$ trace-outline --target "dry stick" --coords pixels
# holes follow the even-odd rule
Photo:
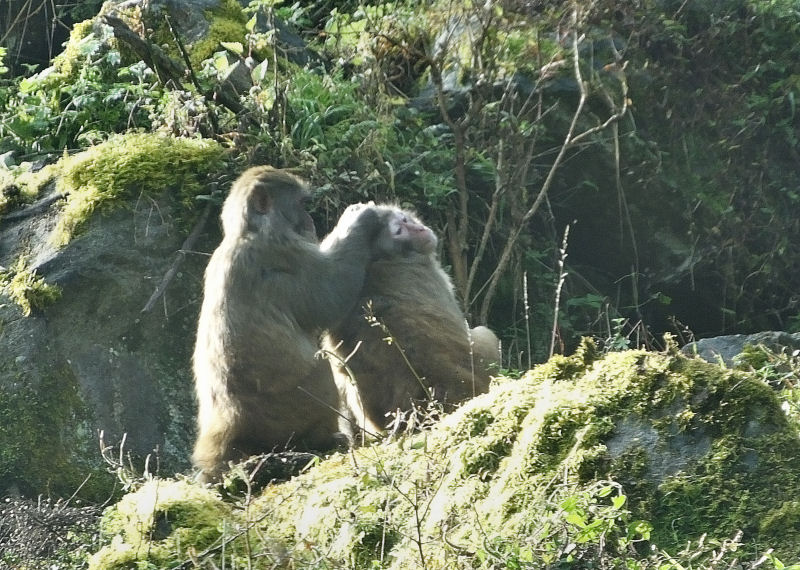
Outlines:
[[[143,39],[136,33],[121,19],[109,14],[102,17],[103,22],[112,27],[115,38],[125,44],[144,62],[155,71],[161,83],[168,87],[171,81],[176,88],[183,89],[181,79],[183,75],[183,67],[173,60],[158,46]]]
[[[493,228],[500,202],[500,197],[505,194],[506,186],[500,177],[500,173],[503,166],[504,152],[502,139],[499,143],[498,159],[495,178],[495,188],[492,195],[490,207],[481,237],[478,248],[473,258],[465,287],[463,293],[463,302],[467,310],[472,304],[471,291],[477,272],[478,267],[483,257]],[[479,324],[486,324],[482,322]]]
[[[537,211],[547,194],[551,185],[568,149],[587,137],[606,128],[623,117],[627,111],[627,84],[622,77],[622,106],[620,110],[612,115],[603,123],[574,136],[576,126],[588,96],[580,69],[580,63],[578,47],[577,20],[577,7],[573,12],[572,44],[574,73],[580,90],[580,97],[566,136],[562,145],[535,200],[506,241],[498,263],[489,280],[487,291],[482,304],[480,316],[483,323],[488,317],[488,311],[497,289],[500,279],[508,264],[515,245],[527,223]]]
[[[297,389],[304,393],[316,402],[331,411],[332,411],[347,422],[352,424],[354,422],[348,418],[337,409],[326,402],[321,398],[311,392],[302,386],[298,385]],[[359,428],[372,437],[379,439],[381,435],[372,433],[365,429]],[[318,352],[329,352],[322,350]]]
[[[531,340],[529,310],[528,284],[527,275],[527,271],[523,273],[523,297],[525,316],[525,322],[527,342],[527,360],[528,364],[527,369],[530,370],[532,366],[531,349]]]
[[[189,55],[183,43],[174,27],[168,14],[164,14],[164,18],[167,24],[175,42],[180,52],[186,66],[188,75],[191,81],[198,93],[205,93],[199,82],[193,69]],[[212,107],[208,107],[208,116],[214,133],[220,132],[217,118]],[[233,111],[238,113],[238,110]],[[203,95],[209,98],[207,95]]]
[[[468,201],[469,195],[466,179],[466,155],[465,126],[471,123],[478,111],[479,105],[471,102],[466,115],[459,121],[454,120],[447,109],[445,102],[445,92],[439,63],[435,61],[430,61],[431,73],[436,92],[436,99],[441,116],[450,129],[454,137],[455,157],[454,171],[458,193],[458,218],[451,208],[447,210],[448,232],[448,239],[454,279],[463,299],[467,276],[467,272],[465,256],[465,246],[468,233]]]
[[[549,357],[553,356],[557,331],[557,326],[559,313],[561,292],[567,274],[564,270],[565,262],[567,256],[566,252],[570,227],[568,223],[564,232],[558,263],[558,282],[556,287],[554,304],[555,304],[550,346]]]
[[[471,306],[488,285],[488,282],[483,284],[473,296],[472,290],[479,266],[483,258],[488,241],[496,219],[501,200],[512,183],[510,180],[501,181],[499,176],[504,158],[504,148],[501,140],[498,155],[497,174],[495,178],[495,189],[492,196],[492,201],[486,225],[477,251],[472,262],[464,299],[469,299],[466,306]],[[522,181],[526,179],[535,155],[534,151],[536,147],[538,136],[534,135],[533,139],[527,144],[523,159],[513,175],[514,180]],[[538,121],[557,108],[557,102],[539,114]],[[486,320],[479,323],[484,325]]]
[[[178,251],[175,259],[157,287],[144,307],[141,311],[143,313],[148,312],[152,309],[156,302],[163,294],[170,283],[174,279],[181,264],[185,258],[186,252],[192,249],[195,243],[199,238],[204,228],[210,213],[212,203],[208,202],[199,219],[195,226]]]
[[[471,296],[471,290],[493,229],[500,203],[500,198],[504,195],[509,183],[501,179],[501,175],[504,165],[504,146],[502,138],[498,142],[498,156],[495,171],[495,188],[492,195],[489,210],[478,248],[471,261],[466,284],[462,295],[465,308],[471,307],[473,300]],[[503,109],[514,91],[513,82],[508,80],[500,101],[500,108]],[[500,133],[500,114],[499,114],[494,128]],[[528,97],[529,100],[535,89],[534,89]],[[524,109],[524,104],[520,114]]]
[[[478,248],[469,266],[467,280],[462,293],[463,302],[465,309],[471,307],[474,301],[471,294],[473,285],[489,239],[493,230],[501,199],[510,185],[510,181],[501,180],[502,165],[504,157],[503,139],[499,141],[498,162],[495,172],[495,189],[492,195],[487,219],[483,230]],[[519,109],[518,116],[523,116],[529,112],[529,106],[533,106],[538,102],[539,112],[538,121],[542,118],[541,108],[542,90],[538,88],[541,81],[541,76]],[[523,166],[518,169],[515,179],[524,180],[527,176],[534,153],[538,136],[534,134],[524,154]],[[508,80],[499,104],[501,108],[505,108],[508,102],[516,92],[513,81]],[[540,70],[544,69],[540,55],[538,63]],[[499,113],[495,127],[499,130],[500,117]],[[552,57],[548,65],[554,64]],[[476,299],[480,292],[475,295]],[[544,76],[543,72],[539,75]]]
[[[20,9],[14,21],[9,24],[4,35],[0,39],[0,45],[6,45],[6,40],[14,30],[14,28],[22,19],[25,23],[25,27],[21,36],[19,37],[24,37],[25,32],[27,29],[27,22],[40,11],[41,11],[45,4],[43,0],[36,9],[32,9],[33,4],[32,0],[28,0]],[[20,45],[17,51],[18,56],[21,51],[24,43],[20,41]]]
[[[390,345],[394,345],[398,350],[406,365],[414,376],[426,395],[427,402],[433,402],[433,397],[430,389],[424,382],[425,378],[421,377],[417,372],[408,358],[406,353],[402,346],[398,343],[396,338],[392,334],[387,325],[380,319],[373,314],[371,303],[368,307],[368,313],[365,318],[371,327],[378,327],[386,336],[383,341]]]
[[[179,36],[173,26],[170,18],[168,14],[164,14],[164,18],[187,68],[188,75],[193,85],[194,85],[198,92],[202,92],[202,89],[193,70],[189,56]]]
[[[349,366],[348,362],[360,347],[363,341],[358,341],[356,346],[350,354],[344,358],[334,351],[320,348],[317,353],[328,360],[332,359],[338,362],[348,375],[348,380],[357,388],[355,381],[355,376],[352,370]],[[343,415],[341,411],[334,408],[302,387],[298,386],[298,388],[327,408],[331,409],[340,417],[352,425],[358,423]],[[362,440],[364,434],[376,439],[380,439],[380,434],[374,433],[366,428],[366,425],[363,426],[355,425],[353,426],[362,432]],[[363,409],[363,403],[360,402],[360,392],[359,395],[359,403],[362,408],[361,412],[363,423],[366,424],[366,418]],[[340,341],[339,345],[343,344]],[[337,345],[336,349],[340,348]]]

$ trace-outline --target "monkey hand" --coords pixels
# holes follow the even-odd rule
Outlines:
[[[384,224],[380,218],[377,207],[371,202],[367,204],[358,203],[348,206],[339,219],[336,225],[321,243],[321,249],[325,251],[329,250],[349,235],[355,233],[370,244],[376,240]]]
[[[349,205],[342,214],[335,227],[332,233],[341,237],[358,228],[358,230],[370,237],[374,237],[380,228],[381,222],[378,218],[378,214],[374,202],[367,203],[357,203]]]
[[[372,201],[367,204],[354,204],[348,207],[343,216],[352,216],[354,219],[350,227],[360,228],[366,236],[372,239],[376,238],[383,228],[384,223],[379,213],[378,207]]]

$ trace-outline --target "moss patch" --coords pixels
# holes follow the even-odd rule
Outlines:
[[[0,215],[23,204],[31,202],[38,197],[41,191],[56,175],[55,165],[49,165],[35,172],[30,171],[31,163],[22,163],[19,167],[15,167],[13,171],[0,169]]]
[[[9,380],[0,385],[0,442],[0,479],[5,489],[17,485],[23,494],[45,489],[54,496],[70,497],[80,489],[79,496],[98,501],[107,500],[112,486],[111,476],[102,469],[97,447],[96,436],[90,428],[90,412],[82,402],[77,380],[67,367],[41,370],[34,382],[34,376],[19,369],[0,368],[0,376]],[[89,463],[84,458],[97,457],[97,462]]]
[[[62,292],[59,286],[46,284],[42,277],[36,275],[36,271],[28,268],[24,257],[20,257],[15,265],[8,271],[0,272],[0,291],[10,297],[22,309],[24,316],[29,316],[33,309],[42,309],[47,305],[59,299]]]
[[[88,568],[108,570],[128,568],[169,567],[168,561],[188,559],[214,544],[221,537],[225,521],[232,516],[231,509],[219,500],[218,496],[209,490],[185,481],[150,480],[135,493],[130,494],[104,513],[101,532],[107,537],[111,537],[111,542],[91,558]],[[155,566],[149,566],[143,562],[149,562]]]
[[[200,69],[202,61],[211,57],[215,51],[220,51],[220,42],[236,42],[245,43],[247,17],[243,12],[241,4],[234,0],[220,0],[219,6],[205,13],[209,23],[209,30],[203,39],[195,42],[191,45],[190,61],[195,69]]]
[[[330,458],[289,482],[269,487],[248,507],[254,533],[248,548],[274,563],[290,560],[298,566],[430,568],[567,563],[581,567],[600,556],[615,555],[619,561],[637,556],[630,546],[635,541],[652,540],[657,547],[642,546],[643,552],[675,552],[702,535],[726,539],[743,530],[742,556],[758,557],[759,549],[772,545],[780,557],[796,557],[800,542],[783,528],[798,517],[796,498],[800,493],[800,441],[796,430],[786,420],[771,389],[752,376],[673,354],[630,351],[599,357],[591,345],[585,345],[573,358],[557,357],[516,380],[499,380],[488,394],[476,397],[428,431]]]
[[[210,57],[216,52],[221,50],[221,42],[238,42],[244,45],[247,32],[246,24],[248,19],[242,9],[242,5],[235,0],[220,0],[217,6],[209,10],[204,11],[205,18],[208,23],[208,29],[203,35],[202,39],[197,40],[186,46],[192,68],[196,72],[202,69],[202,62]],[[152,34],[152,40],[157,44],[165,47],[168,54],[177,61],[183,62],[183,58],[177,46],[173,35],[167,24],[162,21],[155,28]]]
[[[62,158],[57,165],[61,174],[57,184],[59,190],[70,195],[55,233],[56,245],[65,245],[96,209],[110,210],[124,203],[122,199],[141,193],[145,196],[160,192],[169,187],[178,188],[182,198],[190,200],[201,191],[207,176],[220,168],[223,149],[218,143],[204,139],[188,139],[148,133],[113,135],[109,140],[73,156]]]

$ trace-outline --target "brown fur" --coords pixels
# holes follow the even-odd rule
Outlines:
[[[410,213],[393,206],[378,206],[379,214],[387,225],[379,236],[377,248],[384,256],[370,264],[358,307],[326,335],[325,345],[344,359],[361,344],[348,362],[352,380],[343,365],[334,365],[336,380],[346,407],[358,426],[372,432],[386,425],[387,415],[398,409],[407,411],[413,403],[428,399],[429,394],[449,407],[488,389],[490,378],[488,368],[500,360],[498,338],[486,327],[468,329],[464,315],[456,299],[451,282],[435,256],[436,236]],[[398,216],[407,221],[408,235],[397,235],[399,226],[392,226]],[[370,313],[387,329],[372,325],[366,318]],[[393,339],[390,344],[384,340],[388,335]]]
[[[227,461],[255,453],[290,448],[325,450],[336,444],[338,396],[328,362],[315,358],[322,329],[334,325],[355,306],[378,225],[376,214],[361,207],[348,222],[348,231],[343,231],[324,253],[320,251],[311,219],[302,205],[309,195],[304,182],[286,172],[266,167],[250,168],[234,183],[221,213],[224,237],[208,264],[193,362],[198,403],[198,435],[192,459],[206,481],[217,478]]]

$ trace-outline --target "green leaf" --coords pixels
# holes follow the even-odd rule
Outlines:
[[[239,42],[220,42],[220,45],[227,50],[240,56],[243,56],[244,52],[244,46]]]
[[[570,512],[565,519],[569,523],[575,526],[582,528],[587,527],[583,516],[576,512]]]

